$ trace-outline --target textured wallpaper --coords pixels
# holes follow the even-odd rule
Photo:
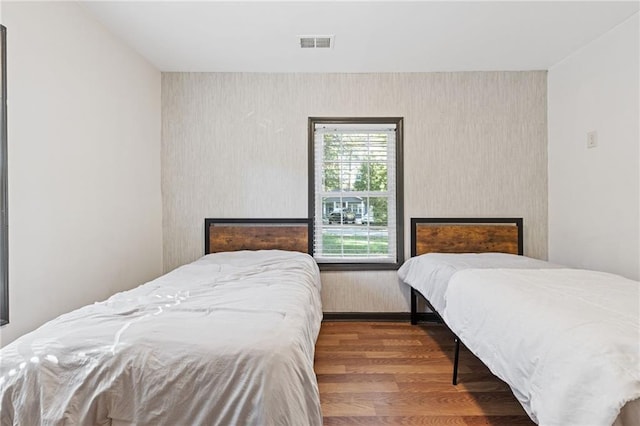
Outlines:
[[[372,116],[404,116],[404,177],[405,253],[409,253],[409,223],[411,217],[523,217],[525,226],[525,255],[547,259],[547,126],[546,71],[534,72],[401,73],[369,74],[163,73],[162,89],[162,187],[163,199],[164,267],[167,271],[203,255],[204,217],[307,217],[307,117]],[[325,312],[400,312],[409,310],[408,288],[397,280],[394,270],[381,273],[365,272],[323,272],[323,303]]]

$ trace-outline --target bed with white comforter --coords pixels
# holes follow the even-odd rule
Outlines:
[[[87,306],[57,318],[10,344],[0,352],[0,416],[2,425],[317,425],[322,424],[317,383],[313,369],[314,347],[322,318],[319,271],[315,261],[307,254],[279,251],[260,251],[212,254],[132,290],[116,294],[106,301]]]
[[[640,424],[640,302],[640,283],[615,275],[601,272],[570,269],[517,270],[513,269],[470,269],[455,273],[448,284],[445,296],[444,320],[458,337],[499,377],[509,384],[515,395],[533,420],[542,425],[572,426],[588,426],[620,424],[635,425]]]
[[[398,272],[401,279],[424,295],[441,315],[452,332],[499,377],[507,383],[532,419],[544,426],[635,426],[640,425],[640,283],[609,273],[572,269],[522,256],[498,253],[474,253],[454,254],[430,253],[408,259]]]

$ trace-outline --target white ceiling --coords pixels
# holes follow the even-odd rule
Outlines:
[[[290,1],[286,2],[202,1],[197,2],[177,1],[101,1],[79,0],[97,19],[162,71],[223,72],[411,72],[505,70],[547,70],[567,56],[622,22],[639,11],[640,1],[503,2],[365,1]],[[331,49],[300,49],[297,35],[335,35],[335,47]]]

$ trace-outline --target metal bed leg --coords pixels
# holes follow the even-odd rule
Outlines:
[[[459,355],[460,345],[460,341],[458,337],[455,337],[455,354],[454,359],[453,374],[452,383],[453,385],[457,385],[457,375],[458,365]]]
[[[412,326],[417,324],[417,293],[415,289],[411,288],[411,322]]]

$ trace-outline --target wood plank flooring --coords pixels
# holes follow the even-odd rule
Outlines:
[[[323,322],[316,347],[315,362],[325,426],[342,425],[372,426],[379,425],[473,425],[534,425],[506,385],[492,374],[474,355],[464,348],[460,351],[459,383],[456,387],[451,384],[454,345],[452,334],[443,325],[433,324],[413,326],[408,323],[376,322]]]

